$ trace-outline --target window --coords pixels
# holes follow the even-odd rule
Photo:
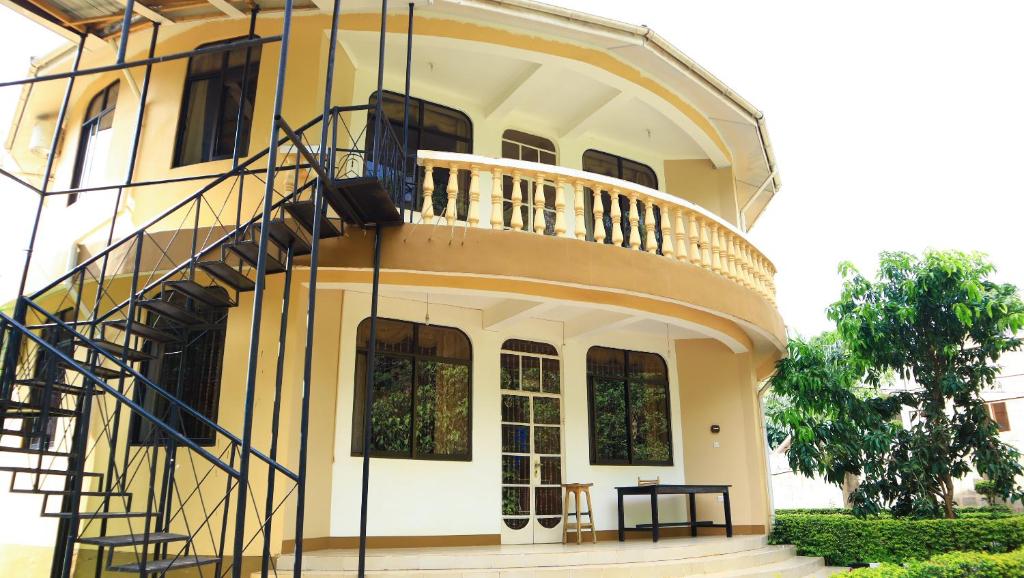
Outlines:
[[[557,157],[554,143],[550,140],[514,130],[505,130],[502,139],[502,157],[512,159],[555,165]],[[536,193],[536,184],[527,182],[525,191],[521,191],[523,197],[521,206],[522,218],[525,230],[532,231],[535,214],[534,197]],[[555,207],[555,186],[546,182],[544,189],[545,235],[554,235]],[[512,206],[513,179],[512,175],[503,175],[503,196],[504,226],[511,227]]]
[[[471,457],[471,345],[466,335],[457,329],[386,319],[377,319],[376,369],[371,416],[371,454],[377,457],[470,461]],[[365,318],[358,327],[353,422],[352,455],[362,455],[367,359],[371,320]]]
[[[162,344],[149,343],[150,353],[156,354],[156,359],[143,364],[141,373],[190,407],[213,422],[217,421],[220,389],[227,321],[227,308],[206,307],[194,313],[206,321],[206,325],[186,330],[158,319],[148,323],[178,336],[179,340]],[[163,396],[136,386],[136,399],[143,407],[199,445],[210,446],[215,444],[215,431],[184,412],[172,413],[172,407]],[[165,442],[167,435],[133,413],[131,432],[134,445],[148,445]],[[186,305],[182,298],[178,304]]]
[[[987,404],[990,417],[998,425],[998,431],[1003,432],[1011,431],[1010,424],[1006,404],[1006,402],[993,402]]]
[[[422,199],[419,195],[422,188],[422,169],[416,168],[413,153],[420,150],[427,150],[471,154],[473,149],[472,124],[468,116],[460,111],[416,98],[409,97],[409,115],[408,152],[410,162],[407,168],[409,175],[416,175],[415,190],[417,196],[413,205],[417,211],[422,209]],[[402,139],[404,118],[404,95],[384,91],[382,108],[396,134]],[[433,202],[435,215],[444,215],[447,203],[446,190],[449,176],[447,169],[435,169]],[[465,173],[458,176],[457,219],[465,220],[468,213],[469,174]],[[375,119],[376,91],[370,95],[368,100],[370,108],[366,133],[365,147],[369,152],[373,146]]]
[[[652,168],[641,163],[610,154],[591,149],[584,152],[582,165],[584,171],[620,179],[654,189],[658,188],[657,176]],[[619,200],[623,238],[622,246],[628,247],[631,228],[629,220],[629,197],[621,194]],[[601,192],[601,199],[603,210],[603,224],[606,232],[604,241],[607,245],[612,243],[612,222],[610,214],[611,198],[609,192]],[[594,240],[594,224],[593,215],[594,191],[587,189],[588,194],[584,197],[585,207],[584,213],[586,222],[588,240]],[[642,243],[646,244],[645,214],[646,210],[644,203],[638,201],[639,231]],[[660,249],[661,239],[660,210],[654,206],[656,241]]]
[[[256,93],[261,52],[261,46],[250,46],[222,52],[202,54],[190,58],[183,97],[174,162],[175,167],[233,157],[236,127],[241,107],[241,123],[238,155],[243,157],[247,154]],[[206,44],[199,47],[231,42],[238,39],[232,39],[215,43]],[[244,71],[248,61],[248,74]]]
[[[587,355],[588,406],[590,417],[590,462],[597,465],[672,465],[669,394],[666,364],[660,355],[592,346]]]
[[[111,130],[119,88],[119,82],[114,82],[94,96],[88,104],[81,129],[71,182],[71,189],[100,185],[107,166],[112,134]],[[77,194],[68,194],[67,205],[77,202]]]

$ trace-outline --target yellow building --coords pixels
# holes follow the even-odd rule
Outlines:
[[[0,523],[0,574],[7,576],[148,574],[241,576],[260,569],[284,575],[301,559],[310,575],[355,576],[362,522],[369,551],[368,568],[394,575],[497,575],[500,570],[635,563],[624,575],[641,575],[657,563],[681,574],[778,568],[783,575],[812,575],[821,564],[764,544],[771,513],[758,387],[785,350],[785,326],[775,306],[774,265],[745,236],[780,185],[762,114],[653,31],[526,0],[419,0],[382,11],[378,2],[302,0],[255,5],[227,0],[125,1],[100,5],[72,0],[3,0],[4,4],[68,37],[70,45],[33,64],[5,144],[17,166],[9,171],[39,197],[40,213],[23,292],[4,318],[3,418],[2,511],[21,513]],[[660,482],[656,488],[729,485],[696,495],[696,526],[686,496],[666,495],[659,502],[662,539],[648,551],[618,545],[619,513],[631,539],[651,540],[652,500],[630,496],[619,506],[616,487],[636,488],[640,480]],[[579,544],[562,484],[588,482],[595,544]],[[571,545],[548,550],[529,545],[561,542],[567,528]],[[735,537],[724,538],[728,505]]]

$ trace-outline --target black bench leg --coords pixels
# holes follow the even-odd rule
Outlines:
[[[617,498],[618,512],[618,539],[621,543],[625,540],[624,519],[623,499],[623,495],[620,491]]]
[[[723,494],[723,500],[725,520],[727,538],[733,536],[733,529],[731,517],[731,509],[729,492],[726,490]]]
[[[691,529],[691,536],[696,538],[697,534],[696,500],[695,495],[691,493],[688,495],[689,505],[689,514]]]
[[[657,493],[656,492],[651,494],[651,503],[652,527],[653,541],[658,543],[660,535]]]

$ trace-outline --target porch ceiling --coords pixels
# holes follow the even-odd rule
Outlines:
[[[681,116],[663,112],[667,105],[656,95],[586,64],[536,52],[498,47],[481,42],[426,36],[416,36],[412,61],[412,92],[414,96],[439,98],[448,94],[454,102],[470,102],[478,116],[533,130],[554,140],[585,137],[593,142],[612,142],[619,151],[638,150],[653,151],[664,159],[708,158],[708,154],[688,132]],[[346,31],[341,42],[348,55],[358,67],[376,67],[379,36],[371,32]],[[404,38],[395,38],[386,55],[386,87],[399,90],[404,84],[405,55]]]

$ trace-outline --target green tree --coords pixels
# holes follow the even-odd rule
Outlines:
[[[792,340],[789,358],[780,361],[771,383],[777,394],[789,396],[793,406],[781,416],[794,438],[788,455],[793,469],[806,475],[819,475],[838,485],[847,472],[865,478],[850,497],[857,514],[876,513],[886,506],[896,515],[954,517],[953,480],[964,476],[972,467],[992,481],[1000,497],[1019,500],[1023,493],[1014,478],[1024,473],[1018,451],[998,440],[998,429],[986,411],[980,392],[994,383],[1001,354],[1022,347],[1016,335],[1024,325],[1024,307],[1014,286],[988,280],[994,269],[982,255],[931,251],[919,257],[904,253],[882,253],[877,279],[872,282],[848,263],[839,267],[844,280],[841,298],[829,308],[829,317],[836,323],[837,331],[808,341]],[[878,388],[892,375],[917,383],[916,389],[884,396]],[[909,406],[915,417],[906,429],[901,423],[900,409]]]

